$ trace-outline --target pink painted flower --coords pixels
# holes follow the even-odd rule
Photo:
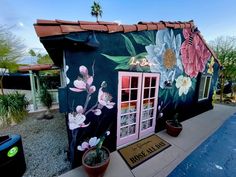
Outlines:
[[[98,102],[103,106],[107,107],[108,109],[112,109],[114,107],[115,103],[113,102],[111,102],[112,97],[109,93],[105,92],[102,91],[102,86],[99,90],[98,97]]]
[[[101,109],[96,109],[91,111],[93,112],[93,113],[98,116],[101,115],[102,112]]]
[[[79,146],[77,146],[77,149],[81,151],[85,151],[83,150],[88,149],[95,146],[99,143],[100,139],[101,138],[94,137],[90,138],[90,139],[87,143],[86,141],[84,142]]]
[[[79,128],[81,128],[88,127],[90,123],[86,124],[83,122],[86,120],[86,116],[83,113],[84,111],[82,106],[77,106],[76,109],[76,113],[69,113],[68,117],[69,119],[69,129],[72,130]]]
[[[92,85],[93,81],[93,76],[90,76],[88,73],[88,69],[84,66],[80,66],[79,71],[80,69],[80,73],[83,77],[84,78],[78,77],[78,79],[73,82],[75,83],[73,83],[75,87],[73,88],[71,88],[69,89],[75,92],[79,92],[86,91],[91,94],[95,92],[96,91],[96,87]]]
[[[191,29],[184,29],[183,32],[184,38],[186,39],[183,43],[181,47],[182,61],[184,67],[185,73],[189,75],[192,78],[197,76],[199,72],[203,72],[205,68],[206,63],[210,56],[211,55],[209,51],[204,43],[199,36],[197,32],[192,32]]]

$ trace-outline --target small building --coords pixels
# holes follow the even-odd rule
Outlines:
[[[110,129],[110,135],[105,142],[105,146],[112,151],[164,129],[166,120],[172,118],[175,113],[179,112],[179,121],[185,120],[213,108],[212,101],[213,92],[216,86],[220,64],[212,50],[207,45],[193,21],[185,22],[140,22],[134,25],[122,25],[111,22],[94,22],[78,21],[74,22],[58,20],[38,20],[34,26],[37,34],[55,64],[63,69],[64,86],[59,90],[60,111],[66,114],[69,142],[70,158],[74,166],[79,165],[82,153],[76,149],[84,148],[80,144],[92,137],[98,137],[107,130]]]

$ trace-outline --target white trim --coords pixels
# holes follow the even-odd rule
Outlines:
[[[208,75],[202,75],[200,80],[200,84],[199,88],[200,88],[201,84],[201,79],[204,78],[204,85],[202,94],[200,99],[197,100],[200,101],[205,100],[209,98],[209,94],[211,86],[211,84],[212,76]],[[206,92],[205,88],[206,89],[207,78],[210,78],[209,83],[208,89],[207,92],[207,96],[204,97],[204,95]],[[200,89],[199,89],[198,94],[198,99],[199,97],[199,93]]]

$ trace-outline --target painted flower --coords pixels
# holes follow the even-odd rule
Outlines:
[[[184,94],[186,95],[187,94],[189,90],[192,85],[192,83],[190,77],[185,77],[182,75],[180,75],[176,80],[176,86],[179,90],[179,96],[183,96],[181,95]]]
[[[86,120],[86,116],[83,113],[84,111],[82,106],[77,106],[76,111],[76,113],[69,113],[68,117],[69,121],[69,129],[72,130],[79,128],[81,128],[88,127],[90,123],[86,124],[83,122]]]
[[[184,28],[183,33],[185,40],[182,45],[181,48],[182,60],[185,72],[187,74],[192,78],[197,76],[199,72],[203,72],[207,61],[211,55],[209,51],[197,32],[194,32],[190,29],[185,29]]]
[[[213,74],[214,70],[214,66],[213,68],[215,62],[214,59],[214,57],[211,57],[210,63],[208,64],[208,68],[207,73],[212,74]]]
[[[83,150],[88,149],[95,146],[99,143],[100,139],[101,138],[94,137],[90,138],[90,139],[87,143],[86,141],[84,142],[79,146],[77,146],[77,149],[80,151],[85,151]]]
[[[65,67],[65,72],[66,74],[69,69],[69,66],[67,64]],[[66,80],[67,86],[70,82],[70,80],[67,76],[67,73],[66,76]]]
[[[79,71],[80,69],[80,74],[84,77],[78,77],[78,79],[73,82],[75,83],[73,83],[75,87],[76,88],[71,88],[69,89],[75,92],[79,92],[86,91],[91,94],[95,92],[96,91],[96,87],[92,85],[93,81],[93,76],[90,76],[88,73],[88,71],[86,67],[84,66],[80,66]]]
[[[112,109],[114,107],[115,103],[110,101],[112,100],[112,97],[109,93],[105,92],[103,92],[103,88],[102,86],[99,90],[98,96],[98,100],[99,104],[108,108],[108,109]]]
[[[170,31],[167,29],[163,30],[159,30],[156,34],[156,40],[155,45],[151,44],[145,47],[148,54],[146,57],[147,57],[148,61],[152,63],[151,67],[150,65],[150,70],[153,72],[160,72],[161,76],[160,81],[160,87],[163,88],[165,87],[165,83],[172,83],[181,73],[182,75],[183,67],[181,61],[180,52],[181,42],[181,38],[180,34],[179,34],[175,36],[173,30],[170,30]]]

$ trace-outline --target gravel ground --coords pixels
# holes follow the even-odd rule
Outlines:
[[[57,112],[54,112],[54,118],[50,120],[38,120],[40,113],[34,114],[29,115],[24,121],[17,125],[10,127],[5,128],[0,130],[0,135],[13,134],[20,134],[22,137],[23,145],[25,156],[26,161],[27,169],[23,177],[48,177],[57,176],[66,172],[70,170],[70,164],[67,158],[67,154],[66,152],[68,144],[67,134],[66,130],[65,119],[63,115]]]

